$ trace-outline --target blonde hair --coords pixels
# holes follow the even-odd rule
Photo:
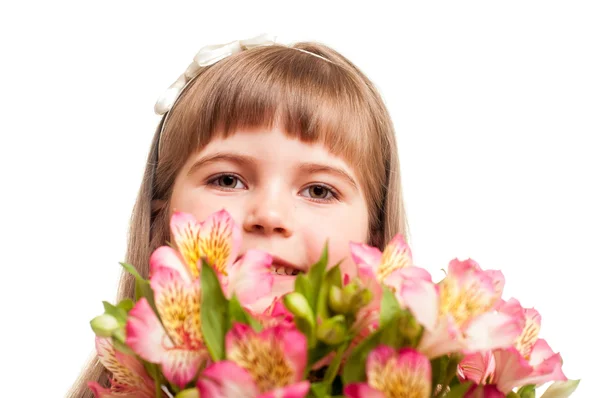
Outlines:
[[[365,192],[369,210],[370,244],[381,248],[396,234],[401,233],[408,239],[408,229],[402,195],[399,158],[392,121],[382,99],[371,81],[350,61],[326,45],[312,42],[301,42],[289,47],[280,44],[255,48],[235,54],[203,69],[197,77],[188,85],[171,110],[158,126],[152,142],[144,175],[132,215],[126,261],[136,267],[142,276],[147,277],[150,253],[169,239],[168,218],[169,201],[175,178],[190,155],[201,149],[215,136],[227,136],[240,129],[249,130],[278,126],[290,136],[309,142],[322,143],[333,153],[343,158],[353,167]],[[95,356],[82,373],[70,392],[69,397],[93,397],[86,381],[107,382],[108,378]],[[134,296],[134,280],[129,274],[122,274],[117,300]],[[306,51],[327,59],[321,60]]]

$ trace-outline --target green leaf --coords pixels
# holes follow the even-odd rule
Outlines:
[[[535,385],[525,385],[518,389],[517,394],[518,394],[520,398],[535,398]]]
[[[124,309],[113,305],[106,301],[103,301],[103,303],[104,309],[106,314],[110,315],[116,319],[118,321],[119,325],[123,326],[126,324],[127,320],[127,311]]]
[[[223,293],[220,283],[214,270],[202,259],[201,284],[202,301],[201,308],[201,328],[204,341],[211,357],[215,362],[225,358],[224,338],[229,328],[228,306],[228,302]]]
[[[451,388],[449,392],[445,395],[442,397],[447,398],[463,398],[465,394],[471,386],[473,382],[465,382],[467,383],[459,384]]]
[[[388,321],[386,327],[382,331],[380,339],[380,343],[395,348],[399,348],[403,346],[405,341],[402,334],[400,330],[400,319],[397,317]]]
[[[365,366],[367,357],[370,352],[380,344],[380,339],[382,334],[385,329],[385,325],[382,329],[381,327],[370,335],[357,346],[351,353],[344,367],[342,377],[344,385],[354,382],[360,382],[366,380]]]
[[[130,313],[128,312],[133,308],[134,304],[134,302],[130,299],[123,299],[117,304],[117,308],[123,309],[126,313]]]
[[[153,310],[158,315],[155,304],[154,298],[154,294],[150,286],[149,281],[142,278],[135,268],[131,265],[126,263],[120,263],[123,268],[129,273],[135,277],[135,300],[136,302],[140,300],[140,298],[145,297]]]
[[[550,385],[544,393],[540,398],[567,398],[575,391],[579,384],[580,380],[568,380],[566,381],[557,381]]]
[[[339,368],[344,355],[350,343],[349,341],[340,346],[337,350],[336,354],[334,358],[329,365],[325,374],[323,382],[331,385],[338,374]]]
[[[286,294],[283,298],[283,302],[286,307],[294,316],[294,321],[297,328],[306,336],[309,350],[310,349],[315,347],[316,341],[315,321],[313,312],[305,296],[298,292],[293,292]]]
[[[306,275],[308,284],[307,289],[307,293],[305,296],[311,308],[312,308],[315,313],[317,309],[317,302],[323,280],[324,279],[325,271],[328,261],[328,244],[326,241],[320,260],[311,267]]]
[[[262,329],[262,325],[243,308],[240,303],[236,296],[234,295],[229,302],[229,316],[231,323],[233,321],[246,324],[252,327],[256,332],[260,332]]]
[[[382,284],[383,292],[381,304],[380,320],[380,324],[386,324],[393,319],[399,317],[401,312],[400,306],[395,296],[387,286],[383,285]]]
[[[329,270],[328,270],[325,279],[333,285],[338,287],[339,288],[343,287],[342,286],[342,279],[340,266],[342,262],[343,261],[340,261],[333,267]]]
[[[307,275],[305,274],[299,274],[296,278],[294,291],[301,294],[306,298],[310,293],[310,283]]]
[[[309,397],[318,398],[325,398],[329,397],[330,385],[322,382],[317,382],[319,383],[315,383],[311,384],[310,389]]]

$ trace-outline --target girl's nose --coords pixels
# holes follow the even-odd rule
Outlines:
[[[285,198],[276,192],[272,192],[264,195],[255,195],[252,199],[244,219],[243,227],[246,232],[268,235],[278,234],[284,237],[288,237],[292,235],[291,214],[293,210],[289,199]]]

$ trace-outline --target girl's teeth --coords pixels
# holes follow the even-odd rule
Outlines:
[[[296,275],[300,272],[296,269],[279,265],[273,265],[275,266],[271,266],[271,271],[273,274],[282,275]]]

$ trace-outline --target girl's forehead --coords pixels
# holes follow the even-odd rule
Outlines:
[[[205,147],[190,156],[196,161],[201,158],[220,156],[224,159],[233,156],[248,159],[254,163],[269,164],[278,163],[283,164],[287,163],[292,164],[309,163],[329,165],[345,169],[347,173],[352,175],[356,178],[352,164],[333,151],[323,142],[318,140],[310,142],[301,140],[298,136],[287,133],[278,127],[247,130],[239,129],[225,136],[216,134]]]

